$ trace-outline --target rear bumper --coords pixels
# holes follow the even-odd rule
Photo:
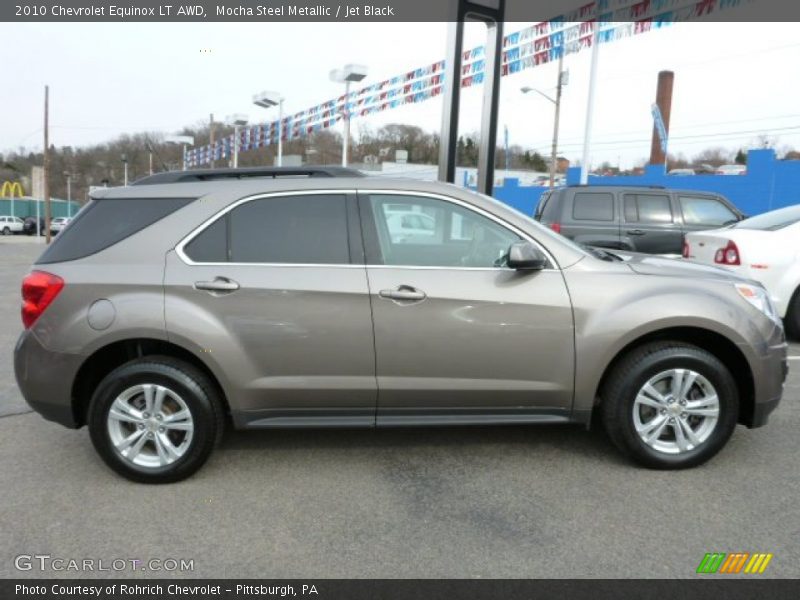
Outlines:
[[[23,331],[17,343],[14,353],[14,365],[16,380],[24,398],[31,408],[48,420],[53,421],[70,428],[76,428],[80,426],[73,411],[71,391],[75,376],[84,359],[81,355],[55,352],[46,349],[31,331]]]
[[[744,423],[747,427],[754,428],[762,427],[767,424],[769,416],[779,404],[783,394],[784,385],[788,372],[788,344],[781,338],[779,343],[769,346],[768,350],[753,368],[755,397],[752,417]]]

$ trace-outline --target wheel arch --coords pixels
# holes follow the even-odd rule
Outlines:
[[[72,408],[77,428],[86,424],[87,413],[92,394],[102,379],[116,368],[134,359],[149,356],[168,356],[182,360],[195,367],[205,374],[216,388],[223,402],[226,419],[230,414],[230,406],[223,386],[214,372],[200,357],[183,347],[165,340],[150,338],[132,338],[113,342],[95,350],[83,363],[77,372],[71,389]]]
[[[631,341],[615,354],[606,366],[595,390],[593,412],[602,404],[601,392],[609,376],[624,357],[637,348],[649,343],[663,341],[683,342],[696,346],[714,355],[727,367],[735,381],[739,392],[740,410],[738,418],[739,423],[749,426],[753,420],[755,404],[755,384],[751,367],[746,357],[734,342],[717,332],[697,327],[671,327],[647,333]]]

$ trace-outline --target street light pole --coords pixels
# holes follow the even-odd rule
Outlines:
[[[348,161],[348,152],[350,132],[350,116],[348,106],[350,95],[350,84],[353,82],[358,82],[364,79],[367,74],[367,67],[361,65],[349,64],[340,69],[336,69],[330,72],[330,80],[345,83],[345,93],[342,113],[344,129],[343,136],[342,163],[342,167],[347,167]]]
[[[525,94],[533,92],[538,94],[554,104],[555,109],[554,120],[554,129],[551,154],[550,175],[550,188],[555,188],[555,178],[557,162],[558,138],[559,130],[560,112],[563,87],[567,82],[567,72],[563,71],[563,54],[559,57],[558,68],[558,78],[556,98],[555,99],[544,93],[539,90],[526,86],[520,89]]]
[[[562,90],[564,82],[563,59],[563,51],[559,57],[558,68],[558,80],[555,106],[554,127],[550,171],[550,187],[552,190],[555,186],[555,177],[557,165],[557,153],[559,128],[560,110],[561,106]]]
[[[234,127],[233,151],[232,166],[234,168],[238,168],[238,161],[240,138],[240,128],[248,124],[248,120],[247,115],[239,114],[227,116],[227,122]]]
[[[279,103],[279,109],[278,132],[278,147],[277,166],[280,167],[282,166],[282,148],[283,126],[283,104],[284,100],[281,96]]]
[[[65,171],[64,175],[66,176],[67,184],[67,191],[68,213],[68,218],[71,218],[71,173]]]
[[[234,169],[238,168],[239,133],[239,125],[234,123],[234,129],[233,152],[233,163],[232,165]]]
[[[343,108],[344,118],[343,148],[342,151],[342,166],[347,168],[348,160],[348,153],[350,130],[350,117],[348,108],[350,92],[350,82],[348,79],[345,84],[345,99]]]
[[[277,166],[282,166],[282,148],[283,126],[283,106],[284,98],[278,92],[264,91],[254,96],[253,99],[254,104],[263,108],[271,108],[275,106],[279,107],[278,128],[278,138],[277,161]]]

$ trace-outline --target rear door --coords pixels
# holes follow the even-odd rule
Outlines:
[[[627,192],[622,195],[623,215],[621,238],[626,247],[638,252],[653,254],[667,254],[680,255],[682,251],[682,232],[679,224],[675,223],[669,192]]]
[[[566,418],[571,409],[574,369],[574,337],[572,311],[563,275],[554,265],[544,271],[523,273],[504,268],[504,258],[510,245],[522,238],[519,232],[468,205],[444,196],[390,192],[359,193],[375,331],[376,368],[379,390],[377,425],[426,423],[505,422]],[[434,226],[430,236],[412,238],[400,236],[388,207],[403,204],[408,212],[424,213]]]
[[[234,396],[231,400],[235,421],[243,426],[373,425],[376,401],[372,320],[355,197],[339,191],[271,194],[238,202],[199,230],[168,255],[165,277],[165,315],[169,335],[199,352],[223,374]]]

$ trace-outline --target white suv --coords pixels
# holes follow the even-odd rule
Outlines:
[[[0,216],[0,232],[3,235],[10,235],[16,233],[22,233],[23,229],[23,221],[21,218],[12,216]]]

